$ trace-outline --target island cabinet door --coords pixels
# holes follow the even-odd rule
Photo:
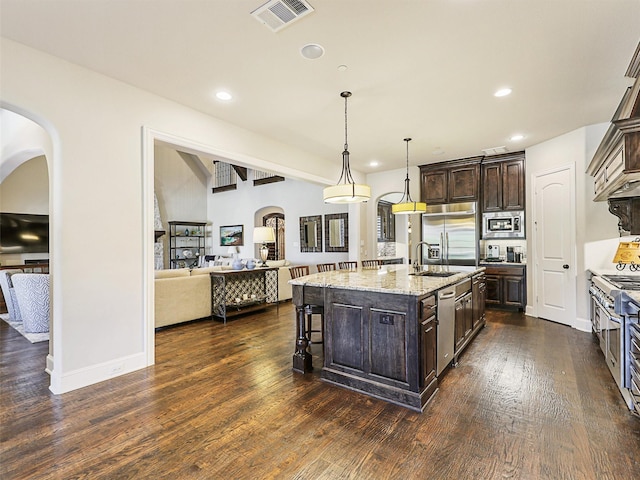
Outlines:
[[[437,343],[436,306],[435,297],[433,295],[420,301],[420,305],[422,312],[420,345],[421,355],[421,387],[425,389],[436,377],[437,351]]]
[[[325,371],[341,372],[403,388],[411,387],[417,391],[419,385],[418,344],[418,327],[415,297],[371,292],[350,291],[329,289],[325,306],[325,335],[324,339]]]

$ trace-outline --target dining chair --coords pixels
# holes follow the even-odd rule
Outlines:
[[[310,345],[311,344],[323,344],[324,318],[324,309],[322,305],[304,304],[303,307],[306,320],[306,330],[305,335]],[[297,266],[289,267],[291,278],[294,279],[304,276],[309,275],[309,266],[305,265]],[[320,329],[313,329],[313,316],[316,315],[320,317]],[[320,333],[320,340],[312,340],[312,333]]]
[[[339,269],[342,270],[356,270],[357,268],[357,262],[355,261],[346,261],[342,262],[339,262]]]
[[[318,264],[316,265],[318,272],[324,272],[329,271],[336,270],[336,264],[334,263],[324,263],[322,264]]]
[[[379,259],[376,259],[372,260],[362,260],[362,268],[365,269],[375,269],[380,268],[381,263]]]
[[[300,265],[302,266],[295,266],[289,267],[290,274],[292,279],[295,279],[304,276],[309,275],[310,271],[309,270],[309,266],[305,265]]]

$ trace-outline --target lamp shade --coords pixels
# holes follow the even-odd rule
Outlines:
[[[325,187],[323,191],[323,195],[325,203],[351,203],[366,202],[371,197],[371,190],[369,186],[364,184],[346,183],[348,184],[341,184]]]
[[[397,215],[400,214],[426,213],[426,203],[422,202],[405,202],[403,203],[392,204],[392,213]]]
[[[275,234],[275,230],[271,227],[255,227],[253,233],[253,243],[272,243],[276,241]]]

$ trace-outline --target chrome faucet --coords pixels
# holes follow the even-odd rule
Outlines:
[[[426,245],[429,250],[431,248],[431,244],[428,242],[424,241],[420,241],[416,246],[416,259],[414,262],[414,269],[417,270],[421,264],[422,258],[422,256],[419,256],[418,250],[424,245]],[[419,252],[422,253],[422,251]],[[426,254],[429,255],[429,253]]]

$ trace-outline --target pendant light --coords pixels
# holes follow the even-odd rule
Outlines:
[[[340,94],[345,100],[345,137],[344,150],[342,154],[343,159],[341,175],[336,185],[324,188],[323,193],[323,198],[326,203],[352,203],[365,202],[369,199],[371,194],[370,187],[364,184],[356,184],[353,178],[350,170],[348,144],[347,139],[347,99],[352,95],[351,92],[345,91]]]
[[[406,157],[406,175],[404,192],[400,202],[392,205],[392,214],[403,214],[426,213],[426,203],[413,201],[410,194],[409,185],[410,181],[409,176],[409,157],[408,148],[409,142],[413,139],[409,138],[405,138],[407,154]]]

